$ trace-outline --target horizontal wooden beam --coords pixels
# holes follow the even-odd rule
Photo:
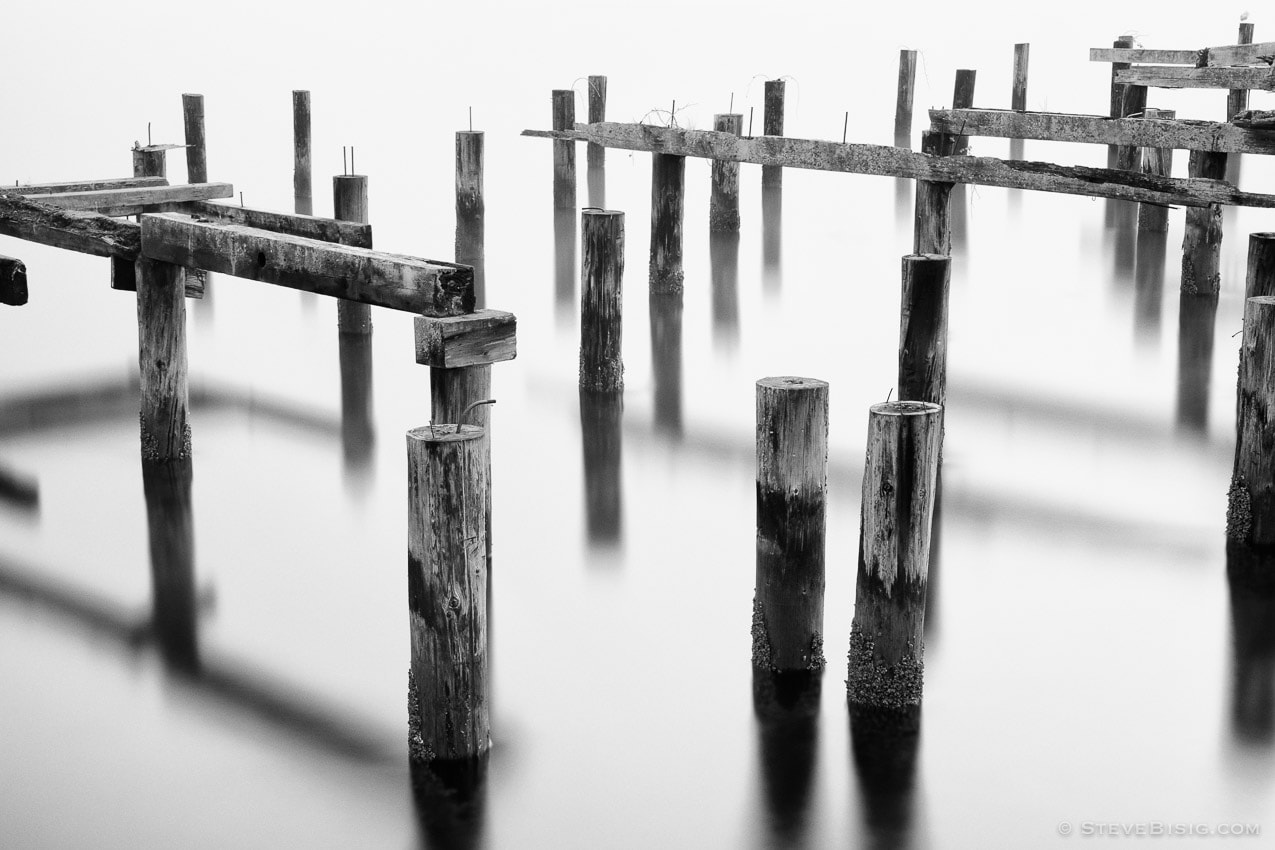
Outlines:
[[[0,256],[0,304],[12,306],[24,306],[28,301],[28,291],[26,267],[22,260],[5,256]]]
[[[171,186],[158,186],[61,193],[40,196],[40,202],[66,209],[72,209],[110,216],[125,216],[146,212],[158,206],[229,197],[233,196],[233,186],[228,183],[202,183]]]
[[[966,156],[933,156],[895,147],[843,143],[772,136],[742,137],[720,132],[602,122],[594,124],[577,124],[575,130],[557,131],[523,130],[524,136],[591,142],[607,147],[738,162],[829,171],[1014,188],[1173,205],[1200,206],[1211,204],[1275,207],[1275,196],[1242,192],[1224,181],[1159,177],[1136,172]]]
[[[311,216],[290,214],[206,201],[199,201],[184,205],[194,217],[238,224],[288,235],[309,238],[361,248],[372,248],[372,225]]]
[[[0,191],[11,192],[27,196],[133,188],[168,186],[168,180],[163,177],[126,177],[85,181],[17,185],[13,187],[0,187]]]
[[[1197,66],[1206,54],[1204,50],[1164,50],[1129,48],[1091,48],[1089,52],[1089,60],[1093,62],[1120,63],[1149,63],[1161,65],[1176,65]]]
[[[16,195],[0,193],[0,235],[11,236],[33,242],[96,256],[117,257],[127,260],[136,260],[140,254],[141,232],[137,223],[83,211],[62,209]]]
[[[415,321],[416,363],[441,368],[455,368],[490,364],[514,359],[516,355],[516,317],[511,313],[493,310],[481,310],[466,315],[443,318],[417,317]]]
[[[1116,71],[1113,83],[1145,86],[1157,88],[1190,88],[1248,90],[1275,90],[1275,78],[1270,67],[1222,67],[1188,68],[1171,66],[1147,65]]]
[[[421,259],[271,232],[236,224],[204,222],[180,214],[148,214],[142,216],[142,254],[151,259],[274,284],[358,302],[430,316],[452,316],[474,311],[474,272],[472,267]]]
[[[1098,116],[985,109],[933,109],[929,111],[932,130],[975,136],[1100,144],[1109,144],[1233,153],[1275,154],[1275,134],[1224,123],[1206,121],[1118,118]]]
[[[1241,44],[1207,48],[1207,66],[1271,65],[1275,56],[1275,42],[1262,42],[1264,43]]]

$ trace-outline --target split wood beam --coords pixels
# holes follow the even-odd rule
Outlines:
[[[11,192],[27,196],[120,189],[169,186],[168,180],[163,177],[126,177],[84,181],[16,185],[12,187],[0,187],[0,191]]]
[[[1229,123],[1192,120],[1110,118],[1101,116],[985,109],[931,109],[931,130],[975,136],[1181,149],[1223,153],[1275,154],[1275,134]]]
[[[1117,71],[1114,76],[1117,84],[1177,89],[1182,88],[1268,90],[1275,90],[1275,73],[1271,67],[1218,67],[1190,68],[1162,65],[1145,65]]]
[[[141,229],[137,223],[73,209],[61,209],[42,202],[33,201],[19,195],[0,193],[0,235],[11,236],[37,243],[102,257],[115,257],[131,261],[140,257]]]
[[[606,147],[737,162],[945,182],[984,185],[1172,205],[1197,206],[1216,204],[1275,208],[1275,195],[1242,192],[1224,181],[1162,177],[1117,170],[968,156],[934,156],[894,147],[778,137],[739,137],[729,133],[603,122],[596,124],[577,124],[575,130],[557,131],[523,130],[523,136],[590,142]]]
[[[222,222],[238,224],[292,236],[303,237],[361,248],[372,249],[372,228],[369,224],[304,215],[282,213],[249,207],[235,206],[207,201],[198,201],[183,205],[184,209],[175,211],[189,212],[192,216]]]
[[[109,216],[124,216],[143,213],[159,205],[232,197],[234,187],[228,183],[203,183],[196,184],[100,190],[40,195],[40,202],[56,207],[96,213]]]
[[[429,316],[453,316],[474,311],[474,271],[471,267],[346,246],[234,224],[203,222],[181,214],[143,214],[141,253],[151,259],[379,306]]]

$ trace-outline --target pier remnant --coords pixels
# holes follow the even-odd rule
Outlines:
[[[652,179],[649,281],[650,291],[654,293],[680,292],[683,284],[683,228],[685,156],[654,153],[652,157]]]
[[[582,254],[581,336],[579,359],[579,386],[581,390],[600,392],[615,392],[623,389],[622,330],[622,283],[624,263],[624,212],[585,209],[581,214]]]

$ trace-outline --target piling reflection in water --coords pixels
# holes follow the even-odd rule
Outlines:
[[[623,490],[622,481],[622,437],[623,393],[579,390],[585,488],[586,531],[589,544],[603,546],[618,546],[622,544]]]
[[[969,247],[969,193],[966,184],[953,184],[950,197],[951,233],[953,252],[964,253]]]
[[[605,168],[590,166],[587,170],[587,193],[589,206],[601,209],[606,209],[605,195]],[[589,148],[600,147],[591,144]]]
[[[710,238],[710,270],[712,294],[713,339],[717,347],[728,350],[735,349],[739,340],[739,301],[738,297],[739,237],[737,233],[713,233]]]
[[[577,267],[576,262],[576,211],[572,209],[554,209],[554,239],[555,295],[556,317],[560,325],[575,315],[578,305],[576,290]]]
[[[1209,397],[1218,294],[1192,295],[1183,293],[1179,299],[1178,368],[1177,374],[1176,421],[1180,429],[1206,435],[1208,429]]]
[[[852,704],[849,711],[852,754],[862,800],[861,809],[864,815],[864,845],[873,848],[906,848],[913,845],[913,801],[917,758],[919,751],[921,712],[919,705],[903,709],[875,708]]]
[[[341,394],[341,428],[343,457],[347,486],[361,485],[360,490],[371,484],[374,471],[373,459],[375,436],[372,399],[373,375],[372,340],[371,335],[340,333],[339,337],[339,359]]]
[[[161,654],[166,663],[181,671],[197,673],[200,667],[197,634],[197,607],[194,572],[194,536],[191,499],[192,465],[189,460],[175,460],[163,463],[143,463],[143,479],[147,516],[151,572],[153,589],[153,627]]]
[[[762,786],[767,809],[770,838],[769,847],[803,847],[807,828],[806,817],[812,795],[818,746],[818,718],[823,670],[780,673],[753,668],[753,703],[758,733]]]
[[[682,401],[682,335],[683,293],[679,291],[672,293],[650,293],[649,300],[652,357],[653,361],[655,423],[659,431],[680,438],[683,432]]]
[[[1166,261],[1166,233],[1142,230],[1136,234],[1136,257],[1134,275],[1134,315],[1136,336],[1150,342],[1158,341],[1160,336],[1164,278]]]
[[[1228,542],[1227,559],[1233,646],[1232,735],[1241,744],[1269,749],[1275,746],[1275,553]]]
[[[1137,233],[1136,228],[1138,205],[1133,202],[1114,200],[1106,200],[1106,219],[1105,242],[1112,255],[1113,261],[1113,282],[1119,285],[1131,282],[1134,277]]]
[[[482,846],[485,818],[487,756],[473,761],[457,761],[437,759],[429,762],[412,760],[410,772],[413,801],[423,850],[468,850]]]
[[[780,292],[782,283],[781,262],[782,234],[782,187],[775,185],[762,185],[763,269],[763,291],[769,295],[776,295]]]

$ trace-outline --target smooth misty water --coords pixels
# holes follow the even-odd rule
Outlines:
[[[611,118],[634,121],[677,100],[679,125],[708,127],[713,112],[760,106],[762,76],[789,75],[788,134],[837,139],[849,108],[851,141],[889,142],[898,48],[923,51],[917,107],[946,104],[954,67],[979,68],[979,105],[1006,106],[1013,42],[1032,41],[1031,108],[1097,113],[1106,107],[1107,67],[1086,63],[1086,50],[1133,28],[1151,48],[1228,43],[1237,17],[1139,3],[1122,18],[1083,2],[1064,20],[971,22],[953,10],[910,9],[907,20],[764,19],[746,3],[724,18],[730,40],[709,41],[711,14],[686,3],[589,17],[591,7],[486,7],[402,16],[373,3],[323,16],[302,5],[228,4],[189,37],[192,21],[103,7],[10,12],[1,94],[0,180],[41,181],[127,174],[133,139],[179,140],[181,91],[206,94],[211,178],[232,181],[251,206],[291,208],[290,89],[313,90],[316,213],[330,214],[327,181],[350,143],[370,184],[377,247],[445,259],[452,250],[452,133],[473,119],[487,134],[487,304],[519,315],[519,359],[494,368],[493,740],[490,767],[469,838],[487,847],[1026,847],[1056,841],[1058,823],[1275,823],[1275,680],[1270,607],[1229,596],[1222,533],[1247,232],[1273,229],[1265,211],[1227,212],[1223,283],[1211,355],[1185,358],[1209,376],[1202,430],[1179,412],[1178,211],[1162,253],[1122,242],[1097,200],[968,189],[964,238],[954,252],[944,504],[927,631],[924,725],[914,762],[853,756],[842,681],[850,621],[866,411],[895,384],[899,257],[911,250],[910,188],[882,178],[785,172],[779,256],[762,241],[758,168],[742,169],[744,227],[736,255],[707,239],[708,163],[687,163],[686,292],[679,312],[646,299],[650,157],[610,152],[606,205],[627,212],[624,409],[618,435],[604,412],[581,411],[576,388],[578,249],[551,214],[549,143],[516,135],[549,122],[549,90],[608,73]],[[32,304],[0,312],[0,466],[39,479],[39,511],[0,508],[0,847],[428,847],[406,775],[405,430],[428,422],[428,370],[413,364],[411,317],[380,310],[374,318],[371,452],[344,447],[335,306],[325,299],[220,276],[187,316],[194,407],[193,588],[154,590],[136,424],[134,298],[109,290],[107,262],[1,238],[0,251],[27,261]],[[753,381],[769,374],[803,374],[831,381],[826,671],[816,711],[755,711],[749,653],[753,563]],[[587,472],[619,447],[618,520],[586,498]],[[99,394],[37,421],[19,416],[17,400],[79,388]],[[1152,93],[1182,117],[1218,118],[1222,93]],[[1102,148],[1027,143],[1027,158],[1101,165]],[[1270,166],[1246,157],[1240,185],[1260,191],[1272,185]],[[1007,142],[975,139],[975,153],[1005,155]]]

